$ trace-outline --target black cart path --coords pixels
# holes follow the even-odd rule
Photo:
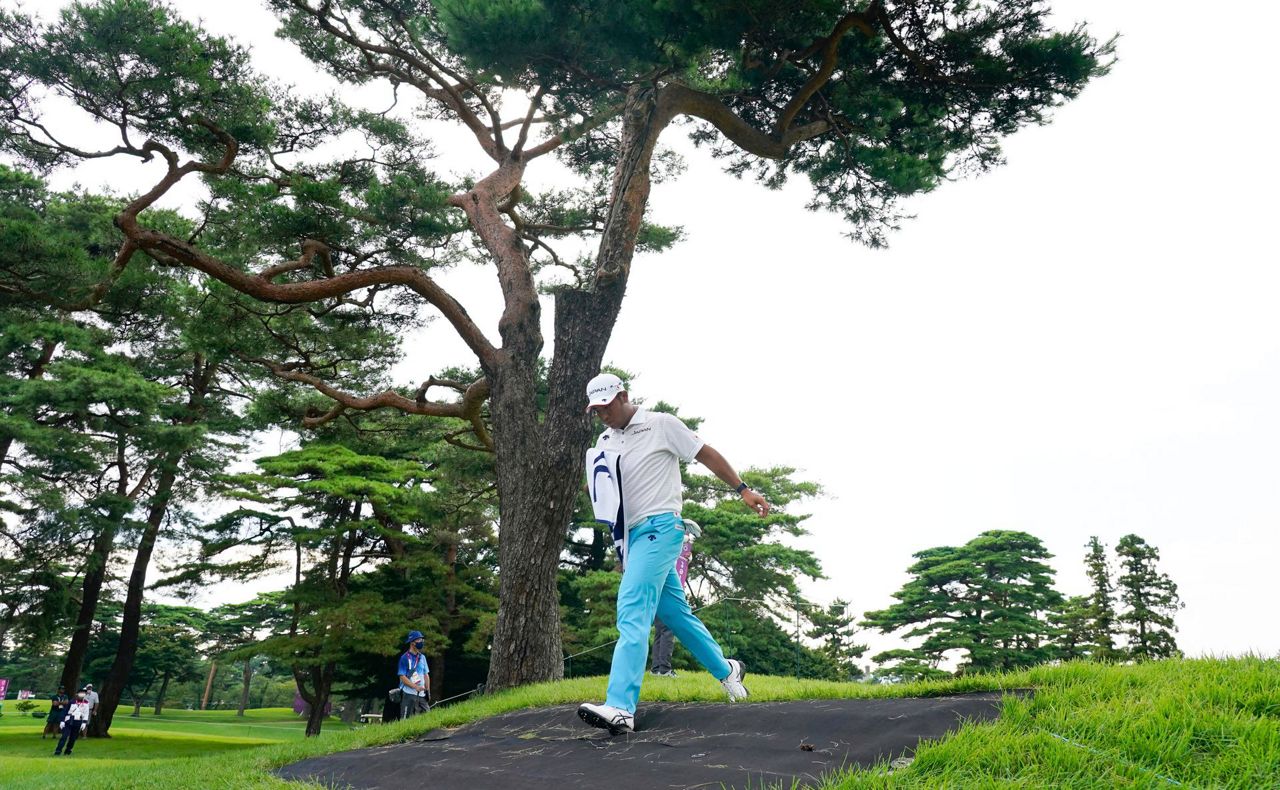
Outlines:
[[[643,705],[638,716],[638,733],[616,736],[586,726],[575,716],[576,705],[516,712],[476,722],[453,730],[435,730],[412,742],[327,755],[286,766],[277,773],[285,779],[306,779],[341,788],[431,788],[435,790],[570,790],[574,788],[607,788],[611,790],[645,790],[685,788],[756,788],[814,782],[823,775],[846,766],[870,766],[879,761],[911,756],[920,740],[941,738],[964,722],[993,720],[1000,714],[1000,693],[924,698],[813,700],[735,704],[659,703]]]

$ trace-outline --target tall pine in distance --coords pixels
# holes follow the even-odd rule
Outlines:
[[[897,662],[879,673],[905,679],[937,677],[940,665],[949,658],[958,660],[958,673],[1001,672],[1043,663],[1053,658],[1058,650],[1052,639],[1056,629],[1048,623],[1049,614],[1061,610],[1063,598],[1053,587],[1054,570],[1046,561],[1052,557],[1039,539],[1025,532],[994,530],[984,532],[961,547],[933,547],[913,554],[916,562],[907,569],[912,578],[893,596],[898,602],[885,609],[867,612],[862,624],[886,634],[900,631],[904,639],[924,638],[916,647],[886,651],[873,657],[877,663]]]
[[[1094,660],[1115,661],[1123,657],[1123,652],[1116,647],[1115,638],[1117,630],[1116,613],[1114,603],[1115,588],[1105,546],[1097,536],[1091,536],[1086,546],[1088,550],[1085,560],[1088,577],[1092,585],[1092,591],[1088,597],[1087,610],[1087,634],[1085,650]]]
[[[809,617],[813,627],[805,635],[820,642],[818,651],[830,659],[840,672],[839,680],[859,679],[864,673],[856,663],[866,652],[869,646],[855,642],[854,634],[857,618],[847,601],[838,598],[825,608],[814,610]]]
[[[1115,549],[1123,571],[1118,580],[1120,599],[1126,609],[1117,618],[1127,639],[1127,652],[1129,657],[1137,661],[1173,657],[1180,654],[1173,633],[1176,629],[1173,618],[1174,613],[1183,606],[1177,592],[1177,586],[1167,575],[1158,571],[1156,566],[1160,552],[1134,533],[1121,538]]]
[[[1054,642],[1056,648],[1055,657],[1061,661],[1065,661],[1090,658],[1093,653],[1093,646],[1091,642],[1093,631],[1090,596],[1071,596],[1064,601],[1060,609],[1049,614],[1049,623],[1055,631]]]

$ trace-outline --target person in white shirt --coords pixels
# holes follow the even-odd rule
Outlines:
[[[93,684],[86,684],[84,688],[86,699],[89,704],[89,712],[90,718],[96,715],[100,700],[100,696],[94,689]]]
[[[620,378],[603,372],[588,383],[588,411],[597,415],[607,427],[589,457],[603,459],[604,466],[588,467],[589,487],[608,480],[616,484],[622,530],[618,541],[624,569],[617,600],[617,626],[620,634],[613,656],[605,704],[583,703],[577,713],[587,724],[608,729],[615,734],[633,731],[641,684],[645,673],[650,627],[657,615],[705,668],[721,681],[732,702],[748,697],[742,663],[724,657],[722,649],[689,607],[675,565],[685,539],[680,462],[698,461],[725,483],[734,488],[748,506],[763,518],[771,509],[766,500],[743,483],[728,461],[674,416],[645,410],[633,405]],[[617,469],[605,469],[612,462]]]
[[[81,690],[70,704],[60,726],[62,733],[54,753],[55,757],[63,754],[70,756],[76,741],[86,730],[90,715],[90,704],[85,690]]]

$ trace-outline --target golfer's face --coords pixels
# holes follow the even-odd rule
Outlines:
[[[591,410],[604,424],[613,429],[620,429],[626,426],[628,415],[626,408],[627,398],[625,391],[616,395],[608,404],[593,406]]]

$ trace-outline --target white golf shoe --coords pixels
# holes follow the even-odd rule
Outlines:
[[[741,662],[735,659],[727,659],[731,670],[729,675],[719,681],[727,693],[731,702],[736,702],[747,698],[749,693],[743,682],[745,675],[745,670]]]
[[[578,715],[585,722],[593,726],[609,730],[612,735],[634,732],[634,715],[625,711],[610,706],[585,703],[578,707]]]

